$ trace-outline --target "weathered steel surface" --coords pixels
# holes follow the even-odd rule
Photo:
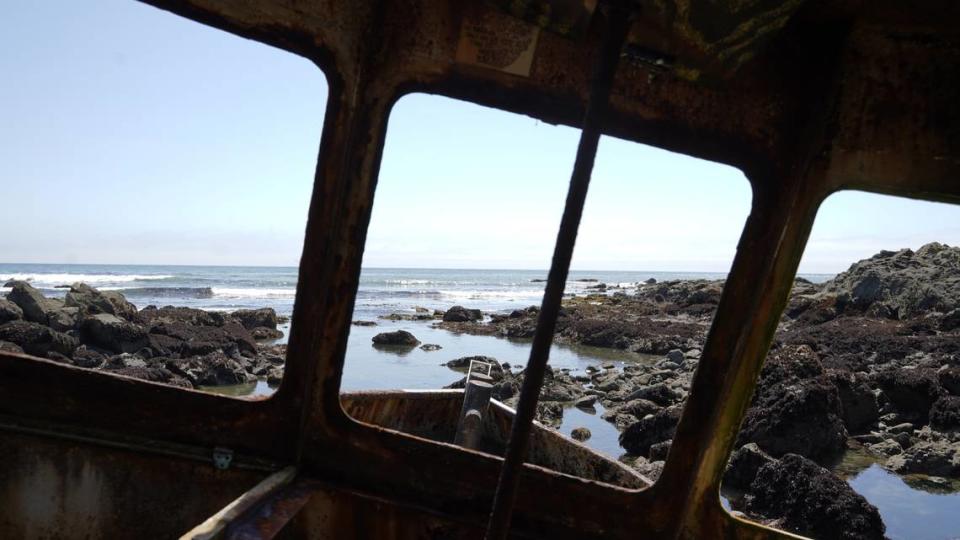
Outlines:
[[[99,538],[174,538],[201,522],[261,479],[265,473],[235,469],[220,471],[208,463],[65,441],[54,438],[5,432],[0,432],[0,502],[0,538],[18,539]]]
[[[405,391],[353,392],[342,394],[343,409],[355,420],[449,444],[453,443],[463,392],[458,390],[440,390],[436,391]],[[531,437],[527,463],[554,471],[627,488],[644,488],[652,483],[632,469],[535,422]],[[480,451],[497,456],[503,455],[514,417],[513,410],[493,400],[484,419]]]
[[[720,506],[716,487],[789,289],[818,205],[832,191],[849,188],[960,203],[960,11],[957,3],[939,0],[920,2],[829,0],[782,3],[699,0],[645,0],[627,40],[647,58],[669,58],[666,68],[642,61],[625,62],[617,72],[605,133],[736,166],[746,173],[753,187],[754,203],[662,478],[650,489],[633,489],[577,478],[530,464],[523,468],[512,532],[517,535],[563,538],[766,538],[786,535],[730,517]],[[573,126],[583,117],[590,63],[602,38],[601,24],[592,24],[580,40],[540,31],[527,77],[456,60],[464,7],[460,0],[238,0],[150,0],[153,4],[211,25],[303,55],[324,69],[330,89],[300,271],[285,381],[271,400],[246,401],[161,386],[9,354],[0,354],[0,415],[35,425],[64,425],[64,433],[96,431],[101,437],[158,441],[158,447],[205,450],[220,446],[273,462],[298,464],[307,476],[325,483],[280,534],[292,537],[479,537],[489,510],[501,459],[431,440],[428,433],[412,434],[350,419],[338,396],[350,322],[390,108],[405,92],[427,91]],[[3,515],[3,536],[38,537],[129,536],[135,524],[159,537],[179,534],[198,523],[255,482],[250,472],[219,471],[199,462],[74,443],[82,438],[3,433],[0,448],[23,463],[36,453],[48,466],[1,471],[0,508],[21,508],[31,481],[50,493],[62,480],[65,494],[86,493],[84,470],[98,470],[97,483],[113,506],[85,506],[87,497],[65,500],[56,513]],[[492,29],[491,42],[514,39],[507,29]]]

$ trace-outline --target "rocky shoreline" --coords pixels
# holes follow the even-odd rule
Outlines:
[[[960,491],[960,249],[933,243],[914,251],[881,252],[821,285],[797,279],[742,427],[724,482],[733,507],[755,519],[817,538],[883,538],[885,528],[876,509],[830,470],[845,452],[858,451],[893,472],[934,491]],[[241,310],[230,313],[171,306],[137,308],[116,291],[100,291],[82,283],[72,284],[63,299],[47,298],[25,281],[6,282],[11,291],[0,302],[0,350],[21,352],[64,363],[187,388],[236,385],[263,379],[273,386],[282,379],[286,346],[275,344],[282,321],[272,309]],[[547,426],[559,427],[565,408],[603,409],[602,417],[619,431],[626,462],[653,480],[660,474],[723,287],[723,281],[691,280],[658,283],[650,280],[629,289],[592,282],[584,294],[566,299],[557,325],[556,342],[622,351],[641,360],[589,368],[584,372],[548,369],[537,418]],[[532,338],[539,310],[535,306],[506,313],[488,313],[457,306],[444,311],[419,308],[415,312],[383,315],[382,319],[420,321],[446,331],[514,339]],[[496,364],[494,398],[515,406],[523,376],[523,370],[485,358]],[[401,330],[375,335],[373,346],[439,349],[439,344],[422,344],[413,335]],[[578,440],[589,440],[591,433],[582,427],[571,434]],[[446,364],[462,370],[472,357],[463,357]],[[354,321],[357,326],[376,326],[375,321]]]
[[[960,249],[932,242],[917,250],[885,251],[857,263],[832,280],[818,285],[798,278],[762,372],[760,382],[741,429],[724,484],[742,493],[733,506],[756,519],[820,538],[883,538],[884,527],[877,510],[828,469],[850,448],[868,454],[886,469],[900,475],[921,475],[925,489],[952,491],[960,490]],[[628,363],[621,369],[603,369],[584,375],[559,370],[549,371],[540,399],[539,421],[557,426],[565,404],[588,407],[597,401],[606,409],[602,416],[620,430],[620,443],[629,454],[623,459],[654,479],[660,473],[723,286],[723,281],[645,282],[632,291],[612,291],[598,283],[594,293],[567,299],[557,325],[556,340],[561,343],[589,345],[660,357],[648,363]],[[454,332],[515,338],[531,338],[536,324],[536,306],[482,320],[437,322],[434,326]],[[500,369],[494,395],[509,404],[514,402],[524,373]]]
[[[101,291],[82,283],[72,284],[63,299],[46,297],[26,281],[12,281],[4,284],[12,290],[0,302],[0,350],[28,354],[72,365],[186,388],[243,384],[260,379],[276,386],[282,378],[287,346],[272,344],[284,334],[277,327],[281,320],[273,309],[240,310],[229,313],[171,306],[137,308],[116,291]]]

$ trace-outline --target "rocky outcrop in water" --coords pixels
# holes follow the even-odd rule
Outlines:
[[[82,283],[72,285],[63,300],[47,298],[27,282],[11,282],[11,291],[5,299],[0,299],[0,343],[3,351],[24,353],[80,367],[184,387],[238,384],[282,374],[285,346],[273,346],[266,340],[281,337],[276,313],[272,309],[244,310],[233,313],[211,312],[192,308],[148,306],[140,311],[117,291],[101,291]]]
[[[787,454],[778,460],[772,460],[759,468],[745,498],[745,508],[749,514],[771,520],[771,524],[801,534],[824,540],[880,540],[884,538],[885,527],[877,509],[858,494],[844,481],[812,461],[795,454]]]

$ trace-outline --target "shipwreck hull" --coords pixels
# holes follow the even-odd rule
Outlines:
[[[512,15],[489,3],[434,0],[379,2],[360,0],[148,0],[153,5],[200,22],[304,56],[325,72],[330,88],[303,251],[283,383],[269,400],[235,399],[114,376],[18,354],[0,354],[0,538],[176,537],[203,523],[193,537],[271,538],[478,538],[484,536],[502,468],[519,474],[510,533],[515,538],[793,538],[786,533],[732,516],[718,499],[721,478],[785,304],[820,203],[836,190],[855,189],[951,203],[960,202],[960,29],[958,6],[952,2],[793,1],[789,2],[690,1],[584,2],[570,22]],[[451,393],[340,397],[340,381],[390,108],[402,95],[416,91],[436,93],[565,125],[579,125],[593,97],[610,102],[606,116],[588,116],[591,135],[608,134],[740,168],[752,183],[753,204],[663,471],[657,483],[645,488],[616,466],[534,425],[532,463],[508,462],[493,453],[471,451],[443,442],[456,398]],[[604,93],[591,83],[590,71],[620,14],[607,8],[626,9],[627,45]],[[461,39],[480,34],[490,43],[523,43],[530,52],[504,66],[459,46]],[[496,450],[508,416],[495,406],[486,434]],[[573,248],[569,235],[557,244]]]

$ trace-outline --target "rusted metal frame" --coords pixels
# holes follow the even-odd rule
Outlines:
[[[227,447],[235,452],[278,462],[292,461],[295,424],[283,415],[284,409],[278,402],[230,398],[117,375],[112,373],[88,370],[22,354],[0,352],[0,414],[24,424],[63,425],[63,434],[91,432],[103,442],[132,439],[156,441],[158,446],[206,448]]]
[[[486,535],[487,540],[505,539],[508,535],[519,479],[519,471],[526,456],[530,435],[559,312],[596,155],[607,110],[607,106],[623,45],[629,26],[628,10],[611,6],[607,13],[604,40],[598,56],[575,162],[545,290],[512,428],[496,492]]]
[[[0,431],[39,436],[112,448],[166,456],[197,461],[213,465],[216,448],[197,446],[135,436],[127,434],[93,429],[78,425],[72,425],[10,417],[0,414]],[[230,468],[272,472],[284,466],[279,462],[252,455],[232,454]]]
[[[273,493],[290,483],[296,476],[296,468],[291,466],[278,471],[263,480],[255,486],[241,495],[209,518],[180,537],[180,540],[211,540],[224,537],[229,526],[238,521],[248,512],[260,504]]]
[[[358,288],[362,257],[385,136],[386,115],[396,98],[391,86],[378,84],[376,63],[382,46],[381,24],[384,10],[380,7],[372,14],[365,27],[361,47],[350,52],[353,63],[336,71],[341,87],[336,104],[331,103],[326,120],[309,214],[294,311],[294,321],[301,320],[302,334],[292,333],[287,357],[298,359],[297,376],[303,379],[305,386],[300,414],[301,436],[298,446],[298,461],[302,460],[306,448],[319,441],[321,449],[328,444],[349,444],[351,429],[358,425],[346,416],[339,402],[340,385],[352,314]]]
[[[748,219],[709,334],[663,473],[653,490],[680,511],[676,522],[678,538],[690,538],[725,531],[725,536],[777,537],[796,538],[790,534],[730,518],[720,504],[718,493],[723,472],[739,431],[739,427],[751,399],[759,374],[790,291],[818,206],[824,195],[822,169],[786,180],[776,188],[756,192],[752,212]]]

